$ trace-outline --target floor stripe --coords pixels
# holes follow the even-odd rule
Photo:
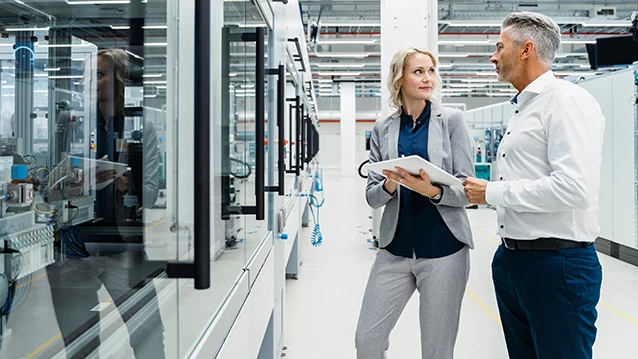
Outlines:
[[[602,300],[600,300],[599,303],[606,307],[625,318],[632,322],[636,324],[638,324],[638,319],[634,318],[628,314],[624,312],[609,304]]]
[[[44,343],[39,347],[27,355],[25,358],[33,358],[48,347],[49,346],[58,340],[62,338],[62,337],[61,333],[59,333],[54,336]]]
[[[472,231],[478,234],[482,237],[497,245],[500,245],[500,242],[483,233],[482,232],[477,230],[473,228]]]
[[[16,289],[18,289],[26,285],[36,281],[40,279],[44,278],[48,275],[45,273],[37,277],[33,278],[30,280],[16,286]]]
[[[491,318],[499,324],[499,326],[503,326],[502,325],[500,318],[479,298],[469,287],[466,287],[466,291],[487,313]]]

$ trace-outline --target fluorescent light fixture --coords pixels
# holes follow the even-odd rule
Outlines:
[[[316,57],[327,58],[364,58],[369,56],[371,54],[367,53],[315,53]]]
[[[48,79],[81,79],[84,77],[81,75],[53,75],[48,77],[50,78]]]
[[[631,27],[633,23],[629,22],[621,21],[612,22],[614,21],[610,22],[602,22],[598,23],[594,22],[587,22],[581,23],[582,26],[587,27]]]
[[[321,88],[319,89],[324,88],[331,88],[332,86],[332,84],[319,84],[317,87]]]
[[[156,43],[144,43],[145,46],[154,47],[166,47],[167,45],[167,43],[165,42],[160,42]]]
[[[485,93],[485,95],[492,97],[512,97],[513,94],[500,92],[498,93]]]
[[[112,4],[129,4],[131,0],[100,0],[96,1],[92,0],[66,0],[67,5],[91,5]]]
[[[36,77],[48,77],[49,75],[45,73],[37,73],[32,76]]]
[[[594,44],[597,42],[594,40],[573,40],[569,39],[571,40],[562,40],[561,43],[564,44]]]
[[[382,23],[370,22],[359,22],[353,23],[345,22],[341,23],[337,22],[330,22],[326,23],[320,22],[321,27],[322,26],[331,27],[380,27]]]
[[[373,44],[377,41],[374,39],[363,39],[359,40],[319,40],[318,43],[319,45],[330,44],[336,45],[339,44],[345,45],[362,44]]]
[[[497,22],[460,22],[448,21],[444,21],[440,23],[444,23],[451,27],[501,27],[502,24]]]
[[[2,80],[2,84],[6,84],[8,82],[6,80]]]
[[[15,67],[7,66],[2,66],[1,69],[4,70],[13,70],[14,68]]]
[[[167,29],[167,25],[150,25],[146,26],[141,27],[144,29]]]
[[[14,94],[2,94],[3,97],[13,97],[16,95]]]
[[[505,92],[516,93],[519,91],[513,88],[511,89],[501,89],[498,91]]]
[[[0,47],[13,47],[14,45],[15,44],[7,43],[0,43]]]
[[[554,72],[556,76],[591,76],[596,75],[596,72],[590,71],[582,71],[580,72]]]
[[[439,56],[441,58],[465,58],[470,56],[470,54],[468,53],[440,53]]]
[[[477,71],[476,76],[496,76],[499,75],[495,72],[478,72]]]
[[[493,69],[494,68],[494,64],[486,62],[482,63],[478,63],[462,62],[454,62],[456,63],[449,64],[459,67],[465,66],[480,67],[489,67]]]
[[[72,61],[81,62],[82,62],[86,59],[82,58],[72,58]]]
[[[34,90],[34,93],[48,93],[48,91],[46,90]]]
[[[486,83],[482,84],[450,84],[449,87],[456,88],[480,88],[484,87],[488,85],[489,84]]]
[[[158,89],[165,89],[168,87],[165,85],[162,85],[158,86],[154,86]]]
[[[332,81],[333,80],[325,79],[318,79],[317,81],[320,83],[331,83]]]
[[[130,29],[130,26],[117,26],[111,25],[110,28],[114,30],[126,30]]]
[[[128,50],[125,50],[126,53],[129,54],[129,55],[141,60],[144,60],[144,58],[138,55],[133,53]]]
[[[25,31],[49,31],[49,29],[51,28],[47,27],[40,28],[34,27],[30,28],[7,28],[4,30],[8,32]]]
[[[497,79],[461,79],[461,82],[472,83],[482,82],[491,83],[495,83],[500,81]]]
[[[144,84],[149,84],[147,85],[154,84],[167,84],[167,81],[145,81]]]
[[[255,85],[253,84],[246,84],[248,85],[243,84],[239,86],[242,88],[244,88],[251,89],[255,87]]]
[[[440,45],[489,45],[490,43],[489,39],[484,39],[486,40],[439,40],[438,43]]]
[[[442,93],[457,92],[471,92],[474,90],[470,88],[455,88],[453,89],[442,89],[441,91]]]
[[[317,63],[313,65],[316,65],[317,67],[324,68],[362,68],[366,65],[362,63]]]
[[[147,98],[155,98],[158,96],[155,94],[151,94],[153,95],[145,95],[142,97]]]
[[[60,71],[60,68],[58,67],[56,68],[44,68],[44,72],[45,71],[51,72]]]
[[[7,85],[9,86],[4,86],[5,89],[13,89],[16,87],[13,85]]]
[[[145,74],[141,77],[146,78],[160,78],[164,75],[160,74]]]
[[[439,64],[439,66],[438,67],[442,69],[443,68],[451,68],[455,65],[453,64]]]
[[[358,72],[318,72],[316,73],[320,76],[358,76],[362,73]]]
[[[262,27],[266,27],[268,26],[264,23],[245,23],[247,24],[241,23],[236,23],[236,25],[242,28],[255,28]]]

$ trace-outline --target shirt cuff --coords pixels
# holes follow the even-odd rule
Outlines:
[[[486,189],[486,202],[493,206],[501,206],[505,205],[504,192],[507,184],[504,182],[488,182]]]
[[[380,184],[384,192],[390,196],[393,197],[396,195],[396,190],[397,192],[399,188],[398,186],[394,193],[390,193],[386,188],[384,185],[385,181],[381,183]]]

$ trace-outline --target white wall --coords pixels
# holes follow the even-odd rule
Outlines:
[[[329,122],[331,123],[322,122],[319,127],[320,139],[320,150],[319,159],[324,169],[341,169],[341,147],[340,126],[340,122]],[[365,150],[365,132],[373,130],[374,122],[356,122],[356,129],[355,154],[355,166],[352,170],[355,175],[358,167],[362,162],[368,158],[368,151]]]

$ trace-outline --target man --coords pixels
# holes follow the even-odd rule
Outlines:
[[[490,182],[470,177],[463,182],[468,199],[474,204],[490,204],[497,208],[498,232],[503,242],[493,258],[492,271],[498,305],[510,358],[519,359],[577,359],[592,358],[592,348],[596,335],[597,304],[600,294],[602,271],[593,243],[600,232],[598,224],[598,202],[602,156],[602,144],[605,120],[597,101],[583,89],[566,81],[556,79],[551,71],[551,64],[560,45],[560,29],[554,21],[541,14],[525,12],[510,14],[505,18],[495,52],[490,61],[494,64],[500,81],[511,83],[520,92],[511,100],[515,108],[510,118],[507,131],[498,150],[498,181]]]

